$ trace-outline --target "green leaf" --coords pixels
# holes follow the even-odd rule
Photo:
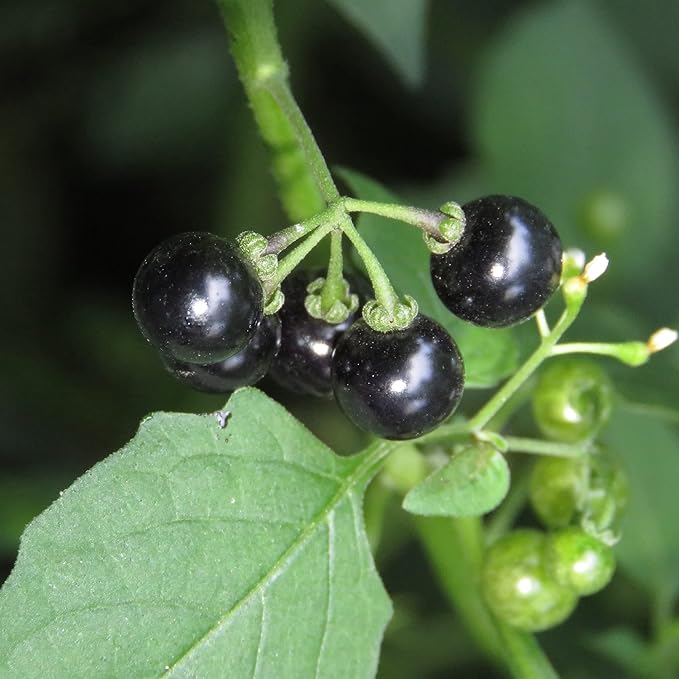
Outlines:
[[[578,246],[592,253],[605,249],[612,263],[606,279],[634,285],[635,294],[648,276],[649,264],[662,254],[674,232],[679,174],[677,147],[669,117],[626,44],[612,29],[592,3],[569,0],[532,7],[511,25],[489,53],[477,79],[478,91],[470,118],[492,192],[518,194],[540,206],[556,225],[566,246]]]
[[[642,587],[652,594],[664,597],[676,596],[679,591],[679,532],[674,521],[677,504],[676,480],[679,476],[679,437],[675,429],[659,420],[627,410],[614,416],[605,435],[605,440],[612,452],[623,461],[630,485],[630,498],[622,526],[622,539],[615,548],[620,565]]]
[[[465,362],[465,388],[485,388],[494,386],[499,381],[514,372],[518,364],[519,349],[517,341],[512,329],[485,329],[463,322],[451,314],[440,301],[431,283],[429,260],[429,252],[423,242],[420,231],[414,227],[364,213],[357,222],[362,235],[380,260],[392,282],[399,291],[412,295],[417,301],[422,312],[442,325],[457,342]],[[360,199],[396,203],[400,202],[398,198],[376,182],[356,172],[341,168],[339,174]]]
[[[412,86],[419,84],[423,78],[425,58],[426,36],[426,23],[430,0],[327,0],[332,5],[371,40],[406,83]]]
[[[403,502],[403,508],[412,513],[427,516],[442,516],[459,517],[480,516],[496,508],[508,493],[510,482],[510,473],[505,457],[491,446],[486,444],[468,448],[453,456],[449,463],[432,474],[408,493]]]
[[[226,405],[231,414],[224,428],[213,415],[155,414],[144,421],[133,441],[85,474],[26,529],[15,569],[0,592],[0,676],[54,678],[215,677],[371,677],[376,669],[379,644],[392,607],[372,563],[361,514],[362,494],[385,444],[380,444],[352,458],[338,458],[277,404],[253,388],[236,392]]]

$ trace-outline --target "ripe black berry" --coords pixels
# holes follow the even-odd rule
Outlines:
[[[316,271],[297,271],[284,281],[282,285],[285,301],[279,312],[282,327],[280,348],[271,368],[271,376],[282,386],[299,393],[328,398],[332,397],[331,363],[333,351],[338,340],[355,319],[358,311],[353,313],[343,322],[334,324],[310,316],[304,305],[307,285],[323,273]],[[354,293],[358,294],[362,304],[366,283],[361,277],[345,273],[345,277]]]
[[[477,199],[463,206],[466,219],[465,231],[461,241],[444,255],[431,255],[431,272],[434,288],[447,308],[462,319],[487,327],[500,327],[512,325],[525,320],[543,306],[556,289],[560,280],[562,247],[558,234],[542,212],[522,199],[506,196],[490,196]]]
[[[144,260],[135,277],[133,292],[133,307],[137,322],[144,336],[161,351],[164,356],[177,361],[204,364],[223,360],[244,348],[262,318],[263,296],[261,284],[234,244],[209,233],[191,232],[174,236],[161,243]]]
[[[223,361],[204,365],[168,360],[165,363],[167,370],[180,381],[200,391],[215,393],[226,393],[243,386],[253,385],[266,375],[280,345],[280,321],[275,314],[263,318],[252,338],[243,349]]]
[[[464,368],[462,358],[454,341],[442,327],[432,320],[420,314],[409,327],[403,330],[384,333],[373,330],[362,320],[357,321],[337,344],[333,359],[333,385],[336,398],[344,413],[359,427],[387,439],[407,439],[419,436],[431,430],[451,414],[461,398],[464,382]]]

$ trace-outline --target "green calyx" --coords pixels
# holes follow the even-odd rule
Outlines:
[[[310,283],[307,287],[307,295],[304,303],[306,311],[313,317],[332,324],[342,323],[354,312],[358,309],[359,303],[359,299],[357,294],[351,293],[349,284],[346,279],[342,279],[343,292],[341,297],[334,299],[328,308],[323,298],[322,294],[326,281],[324,277],[319,277]]]
[[[628,484],[626,476],[619,464],[608,454],[602,452],[590,454],[579,459],[541,458],[533,468],[530,484],[530,502],[537,516],[547,528],[560,529],[577,525],[588,535],[609,546],[616,543],[620,536],[620,521],[628,499]]]
[[[444,254],[454,247],[462,238],[466,224],[466,217],[461,206],[454,202],[446,202],[440,209],[440,213],[444,216],[438,224],[438,235],[434,236],[430,231],[423,230],[423,239],[428,249],[434,254]]]
[[[280,287],[278,287],[269,296],[264,305],[264,315],[272,315],[278,312],[283,305],[285,300],[285,297]]]
[[[364,305],[362,313],[363,318],[368,325],[374,330],[381,332],[388,332],[402,330],[406,329],[411,324],[418,314],[418,305],[416,300],[409,295],[405,295],[402,301],[397,301],[390,310],[383,304],[376,300],[371,300]]]
[[[255,232],[249,231],[245,231],[237,236],[237,243],[241,251],[249,263],[251,264],[261,281],[265,281],[271,279],[276,273],[278,266],[278,258],[276,254],[265,254],[268,243],[267,238]]]

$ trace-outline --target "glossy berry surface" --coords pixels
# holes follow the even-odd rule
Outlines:
[[[565,442],[575,442],[594,437],[607,422],[611,414],[613,399],[613,388],[605,371],[594,361],[583,359],[561,359],[549,363],[541,372],[532,396],[533,415],[536,423],[543,434],[549,438]]]
[[[205,364],[223,360],[244,348],[252,336],[262,317],[263,297],[261,285],[235,245],[210,233],[190,232],[174,236],[159,244],[144,260],[135,277],[133,292],[133,309],[138,324],[145,337],[160,350],[166,358],[184,362]]]
[[[615,559],[611,548],[578,528],[573,527],[548,536],[545,552],[546,568],[555,580],[564,586],[571,588],[581,597],[598,592],[610,582],[615,570]]]
[[[420,314],[406,330],[383,333],[375,331],[362,320],[356,321],[337,345],[333,359],[333,381],[335,397],[346,416],[360,428],[386,439],[407,439],[419,436],[431,430],[451,414],[461,398],[464,384],[464,368],[462,358],[455,343],[444,329],[434,321]]]
[[[280,322],[275,314],[263,318],[247,345],[237,353],[220,362],[202,365],[169,360],[165,362],[166,369],[178,380],[200,391],[212,393],[228,393],[240,387],[254,385],[266,375],[277,352],[280,344]]]
[[[515,627],[529,631],[540,631],[557,625],[568,617],[577,604],[577,596],[573,590],[558,583],[545,568],[544,553],[547,537],[539,531],[527,529],[511,531],[491,546],[487,553],[482,574],[482,588],[486,602],[498,618]]]
[[[542,212],[522,199],[508,196],[489,196],[473,200],[462,207],[467,221],[462,239],[448,253],[431,256],[431,274],[434,287],[443,304],[458,317],[481,326],[492,327],[508,326],[524,321],[545,304],[560,283],[562,247],[557,232]]]
[[[357,310],[341,323],[333,324],[310,316],[304,305],[308,284],[324,273],[319,271],[297,271],[283,282],[282,289],[285,296],[284,304],[278,313],[281,321],[281,344],[280,349],[271,369],[271,376],[282,386],[294,392],[328,398],[332,397],[331,363],[333,351],[338,340],[350,326],[360,312]],[[345,273],[345,277],[354,293],[358,294],[362,304],[364,300],[361,293],[365,288],[365,282],[357,276]]]

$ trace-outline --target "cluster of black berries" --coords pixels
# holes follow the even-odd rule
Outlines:
[[[455,342],[439,324],[420,313],[407,329],[378,333],[354,312],[344,322],[333,325],[310,316],[304,306],[308,285],[317,275],[298,271],[283,282],[284,305],[276,315],[263,316],[263,287],[236,245],[209,233],[185,233],[159,244],[142,263],[134,282],[133,303],[136,319],[145,337],[157,347],[168,370],[178,379],[202,391],[225,392],[259,381],[267,372],[283,385],[302,393],[335,398],[347,416],[358,426],[378,436],[393,439],[415,438],[434,428],[451,414],[461,398],[464,382],[464,363]],[[494,195],[465,204],[466,228],[461,241],[445,254],[431,256],[432,283],[444,305],[460,318],[485,327],[501,327],[521,322],[539,310],[558,286],[561,270],[561,244],[555,229],[541,212],[521,199]],[[365,280],[348,275],[352,288],[365,302]]]

